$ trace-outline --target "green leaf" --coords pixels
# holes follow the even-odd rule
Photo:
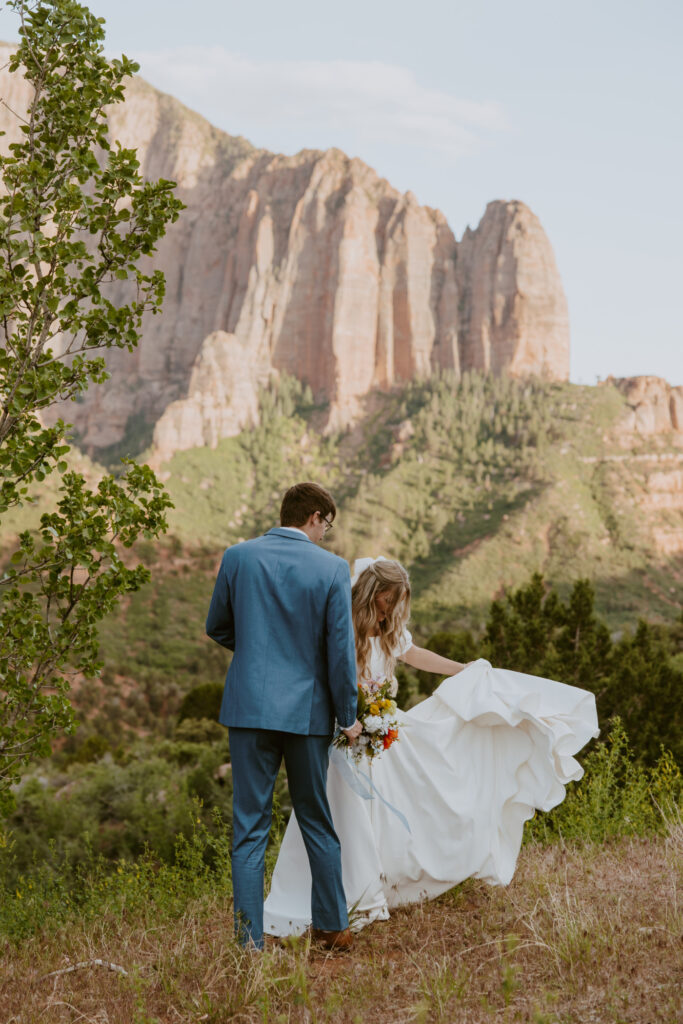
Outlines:
[[[114,543],[130,547],[143,535],[156,537],[167,528],[164,512],[170,502],[151,472],[131,465],[126,478],[118,482],[106,477],[91,489],[81,474],[69,471],[64,422],[46,428],[42,415],[59,400],[79,398],[91,383],[108,379],[104,360],[90,351],[137,345],[142,312],[159,312],[163,296],[163,276],[157,270],[147,277],[136,269],[142,256],[153,252],[167,225],[176,219],[182,205],[162,183],[143,182],[136,152],[108,142],[105,107],[123,101],[125,84],[139,66],[126,58],[110,61],[104,55],[104,22],[75,0],[9,0],[7,7],[22,14],[19,45],[9,58],[10,73],[21,75],[34,90],[26,124],[20,125],[19,137],[0,158],[0,246],[8,256],[0,265],[0,313],[11,328],[11,348],[0,349],[0,384],[8,417],[0,446],[0,515],[35,500],[35,487],[54,471],[61,477],[60,496],[35,535],[24,532],[9,564],[23,563],[21,572],[7,570],[0,602],[0,809],[8,807],[10,789],[34,758],[48,754],[53,737],[73,729],[74,718],[63,673],[97,669],[97,625],[123,595],[144,584],[147,570],[124,568]],[[118,280],[137,279],[138,293],[134,300],[117,304],[102,290],[113,275]],[[57,331],[72,339],[69,365],[55,358],[50,346]],[[22,753],[16,761],[3,754],[5,742],[20,744]],[[4,732],[3,699],[18,711]],[[97,239],[91,248],[84,243],[89,234]]]

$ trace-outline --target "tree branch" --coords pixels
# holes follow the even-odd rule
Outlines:
[[[90,960],[77,963],[71,966],[53,971],[41,977],[39,981],[69,973],[79,970],[96,966],[101,966],[127,977],[129,973],[121,966],[111,962],[98,958],[94,958]]]

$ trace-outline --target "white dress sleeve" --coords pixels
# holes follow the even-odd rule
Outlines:
[[[398,643],[393,653],[396,658],[399,658],[409,650],[413,643],[411,633],[405,627],[398,640]]]

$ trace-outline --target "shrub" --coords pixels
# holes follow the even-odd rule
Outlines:
[[[186,912],[188,901],[214,896],[218,888],[228,899],[231,893],[230,845],[229,834],[218,813],[214,814],[210,827],[201,822],[199,805],[194,805],[189,811],[182,833],[177,836],[169,863],[160,862],[148,850],[134,861],[121,859],[113,865],[89,848],[79,866],[72,872],[54,872],[45,862],[29,873],[17,875],[12,841],[0,832],[0,934],[14,943],[40,930],[57,930],[76,917],[79,922],[102,918],[109,914],[157,922],[161,919],[178,917]]]
[[[634,634],[627,633],[617,644],[613,643],[606,625],[595,613],[593,587],[587,579],[577,580],[566,602],[546,586],[540,574],[534,574],[529,583],[492,603],[481,649],[493,664],[510,666],[518,670],[560,680],[590,690],[596,694],[599,717],[604,722],[616,716],[620,717],[627,733],[633,739],[638,759],[650,765],[656,764],[662,746],[670,751],[679,764],[683,764],[683,730],[680,695],[683,690],[683,669],[674,661],[681,643],[679,626],[657,626],[640,621]]]
[[[181,703],[178,715],[178,723],[182,722],[186,719],[206,719],[217,721],[219,714],[224,688],[223,684],[214,682],[207,682],[192,688],[186,695]]]
[[[683,794],[683,779],[671,753],[662,749],[657,763],[651,767],[639,763],[631,749],[622,722],[617,718],[607,739],[598,743],[585,759],[584,766],[585,774],[580,783],[569,787],[564,802],[548,814],[537,815],[526,825],[526,837],[531,840],[546,843],[559,840],[601,842],[623,836],[645,836],[665,832],[667,819],[680,807]]]
[[[111,746],[108,740],[104,737],[98,734],[93,734],[86,739],[76,750],[73,754],[69,755],[68,761],[75,763],[86,763],[95,762],[101,759],[106,754],[111,752]]]
[[[231,777],[218,776],[218,767],[228,760],[227,744],[176,743],[167,741],[158,744],[145,757],[134,751],[126,764],[114,763],[110,754],[95,764],[73,764],[66,772],[48,779],[42,776],[28,779],[16,794],[16,809],[7,822],[13,836],[13,872],[28,874],[38,866],[68,878],[93,855],[111,863],[124,858],[136,859],[147,850],[157,861],[172,862],[178,835],[190,833],[193,816],[192,811],[198,797],[204,803],[198,815],[206,827],[211,829],[214,809],[229,823],[231,815]]]

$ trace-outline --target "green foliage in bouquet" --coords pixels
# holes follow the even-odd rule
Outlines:
[[[160,272],[144,273],[136,264],[151,253],[181,208],[170,181],[143,182],[136,152],[109,142],[105,108],[124,99],[124,79],[139,70],[127,57],[110,61],[103,54],[103,23],[75,0],[9,0],[21,19],[20,44],[10,59],[10,72],[23,75],[35,91],[25,118],[19,114],[21,137],[0,160],[0,515],[31,500],[32,490],[54,471],[62,478],[57,509],[42,515],[37,537],[26,531],[0,581],[0,812],[12,807],[11,788],[31,760],[48,752],[53,735],[73,728],[73,712],[67,696],[70,672],[97,673],[97,623],[112,610],[120,596],[139,588],[149,576],[145,567],[125,564],[120,553],[140,536],[154,538],[166,528],[165,513],[171,502],[149,468],[130,464],[119,483],[107,476],[92,490],[82,474],[68,471],[68,427],[61,418],[48,427],[46,414],[55,403],[78,398],[90,385],[107,379],[102,351],[112,348],[132,350],[137,344],[143,314],[160,312],[165,280]],[[128,282],[128,302],[113,302],[112,282]]]

